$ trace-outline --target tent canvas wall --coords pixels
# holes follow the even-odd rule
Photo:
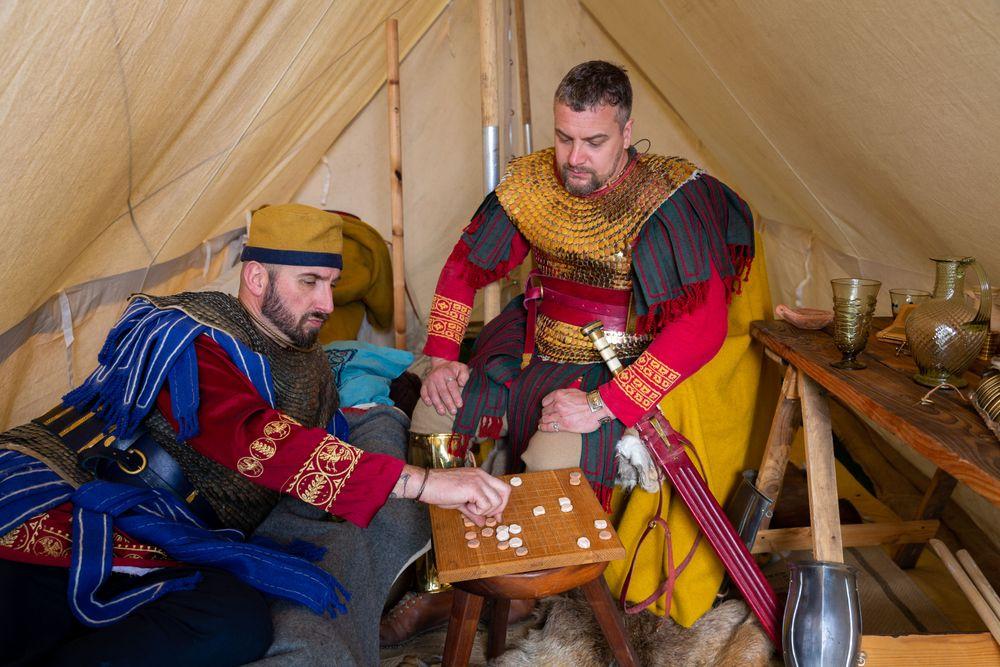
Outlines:
[[[259,204],[295,200],[353,211],[390,237],[383,22],[394,15],[400,25],[407,278],[420,318],[425,317],[438,269],[482,195],[476,6],[472,0],[290,0],[219,3],[62,0],[54,3],[11,2],[0,11],[4,111],[0,147],[7,160],[0,191],[5,217],[0,259],[0,379],[0,426],[7,427],[41,413],[92,369],[102,337],[132,291],[168,292],[200,287],[234,266],[247,211]],[[994,213],[1000,203],[1000,136],[988,121],[1000,102],[1000,4],[987,0],[950,5],[926,2],[692,2],[688,0],[527,0],[527,34],[536,148],[551,144],[550,96],[563,72],[582,59],[603,58],[623,63],[634,74],[636,133],[654,152],[685,155],[729,183],[751,203],[764,239],[773,301],[829,308],[828,279],[847,274],[883,280],[880,314],[888,314],[888,287],[929,287],[933,279],[929,255],[975,254],[995,280],[1000,280],[1000,249]],[[511,64],[505,70],[502,109],[517,109]],[[506,156],[520,152],[515,115],[506,114],[515,138],[504,142]],[[509,26],[509,4],[497,0],[498,27]],[[411,348],[419,348],[420,324],[411,321]],[[984,517],[993,512],[960,493]]]

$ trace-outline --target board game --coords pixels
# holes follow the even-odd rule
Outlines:
[[[500,476],[509,483],[519,477],[520,485],[514,486],[506,509],[497,525],[480,528],[470,524],[459,511],[430,506],[430,511],[438,579],[445,583],[587,563],[618,560],[625,557],[626,551],[586,479],[578,469],[564,469]],[[544,508],[544,513],[536,515],[538,506]],[[477,545],[469,546],[474,539]]]

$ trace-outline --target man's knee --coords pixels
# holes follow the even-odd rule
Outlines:
[[[572,433],[554,433],[538,431],[532,436],[526,449],[521,457],[528,471],[559,469],[575,467],[579,466],[582,447],[582,438],[580,434]]]
[[[449,433],[453,432],[454,416],[449,414],[441,415],[431,406],[429,406],[421,400],[416,405],[411,420],[410,430],[414,433],[423,434]]]

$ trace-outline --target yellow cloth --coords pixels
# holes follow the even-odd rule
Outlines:
[[[335,340],[355,340],[365,313],[375,329],[388,329],[393,320],[392,264],[387,244],[376,230],[356,217],[345,213],[338,213],[343,220],[343,270],[339,280],[333,291],[335,309],[320,331],[319,340],[323,345]]]
[[[759,347],[751,347],[750,321],[762,319],[771,310],[762,243],[758,235],[756,241],[757,251],[748,282],[744,284],[742,294],[734,297],[729,310],[727,338],[716,357],[666,396],[660,406],[672,425],[691,441],[705,467],[709,487],[723,506],[744,468],[758,468],[763,443],[750,451],[757,392],[760,379],[762,353]],[[676,583],[670,616],[683,626],[689,626],[710,608],[720,585],[724,570],[707,541],[703,539],[696,554]],[[611,563],[604,576],[617,599],[640,536],[656,510],[657,497],[637,487],[628,497],[617,488],[612,498],[612,511],[617,520],[617,530],[627,550],[627,559]],[[629,589],[628,600],[634,604],[651,595],[666,577],[663,532],[657,528],[644,542]],[[697,526],[680,499],[672,497],[670,486],[665,484],[663,515],[671,529],[675,564],[679,564],[688,553],[697,535]],[[648,608],[662,617],[665,612],[665,596]]]

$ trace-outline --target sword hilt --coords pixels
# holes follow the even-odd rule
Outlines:
[[[593,344],[613,375],[616,376],[620,374],[624,368],[616,353],[615,349],[607,339],[605,335],[602,322],[598,320],[581,327],[581,331],[583,335],[590,339]]]

